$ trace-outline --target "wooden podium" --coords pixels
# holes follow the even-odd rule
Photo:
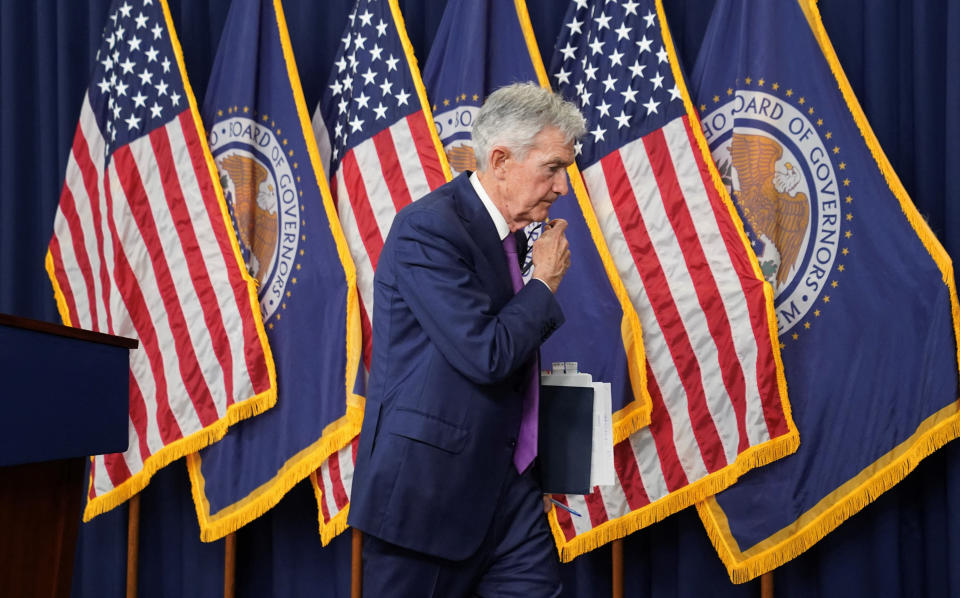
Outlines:
[[[139,345],[135,340],[0,314],[0,379],[3,385],[0,401],[0,587],[4,596],[69,597],[73,561],[85,482],[83,476],[86,456],[125,451],[128,441],[129,377],[129,351]]]

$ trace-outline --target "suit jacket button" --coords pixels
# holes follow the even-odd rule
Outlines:
[[[508,444],[511,448],[515,448],[516,446],[516,441],[515,439],[511,439],[508,443]]]

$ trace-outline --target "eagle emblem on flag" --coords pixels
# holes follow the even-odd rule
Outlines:
[[[809,227],[809,199],[805,193],[796,191],[802,182],[799,170],[788,160],[779,171],[777,165],[784,153],[780,142],[764,136],[734,133],[729,150],[733,167],[737,174],[739,188],[734,190],[733,195],[744,216],[755,233],[774,245],[773,259],[764,261],[764,274],[769,278],[776,271],[775,288],[781,288],[795,267],[799,253]]]
[[[267,170],[252,158],[238,154],[227,154],[216,161],[221,174],[221,183],[230,206],[248,270],[262,285],[266,268],[273,260],[277,237],[277,217],[275,187],[267,182],[268,174]]]

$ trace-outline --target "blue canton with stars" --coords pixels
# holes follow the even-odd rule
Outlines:
[[[338,50],[330,82],[323,94],[321,105],[324,122],[330,134],[332,150],[330,173],[335,173],[345,152],[380,131],[421,108],[403,46],[387,1],[358,0],[351,12],[348,25]]]
[[[91,105],[99,127],[107,143],[109,153],[167,123],[189,106],[159,0],[146,0],[132,4],[127,0],[117,0],[111,6],[96,57],[96,65],[88,92]]]
[[[632,0],[622,3],[605,0],[575,0],[568,9],[551,64],[550,73],[555,88],[566,98],[578,104],[587,122],[588,132],[577,146],[578,164],[583,169],[627,143],[663,126],[670,121],[685,114],[681,93],[673,77],[668,53],[664,47],[659,19],[652,1],[638,2]]]

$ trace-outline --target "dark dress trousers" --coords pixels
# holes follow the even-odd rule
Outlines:
[[[561,309],[547,286],[535,281],[514,294],[502,244],[488,212],[465,174],[398,212],[379,258],[374,281],[373,350],[365,414],[357,452],[348,523],[370,535],[403,548],[454,561],[471,557],[478,549],[492,523],[502,487],[515,475],[512,457],[521,420],[524,380],[541,345],[563,321]]]

